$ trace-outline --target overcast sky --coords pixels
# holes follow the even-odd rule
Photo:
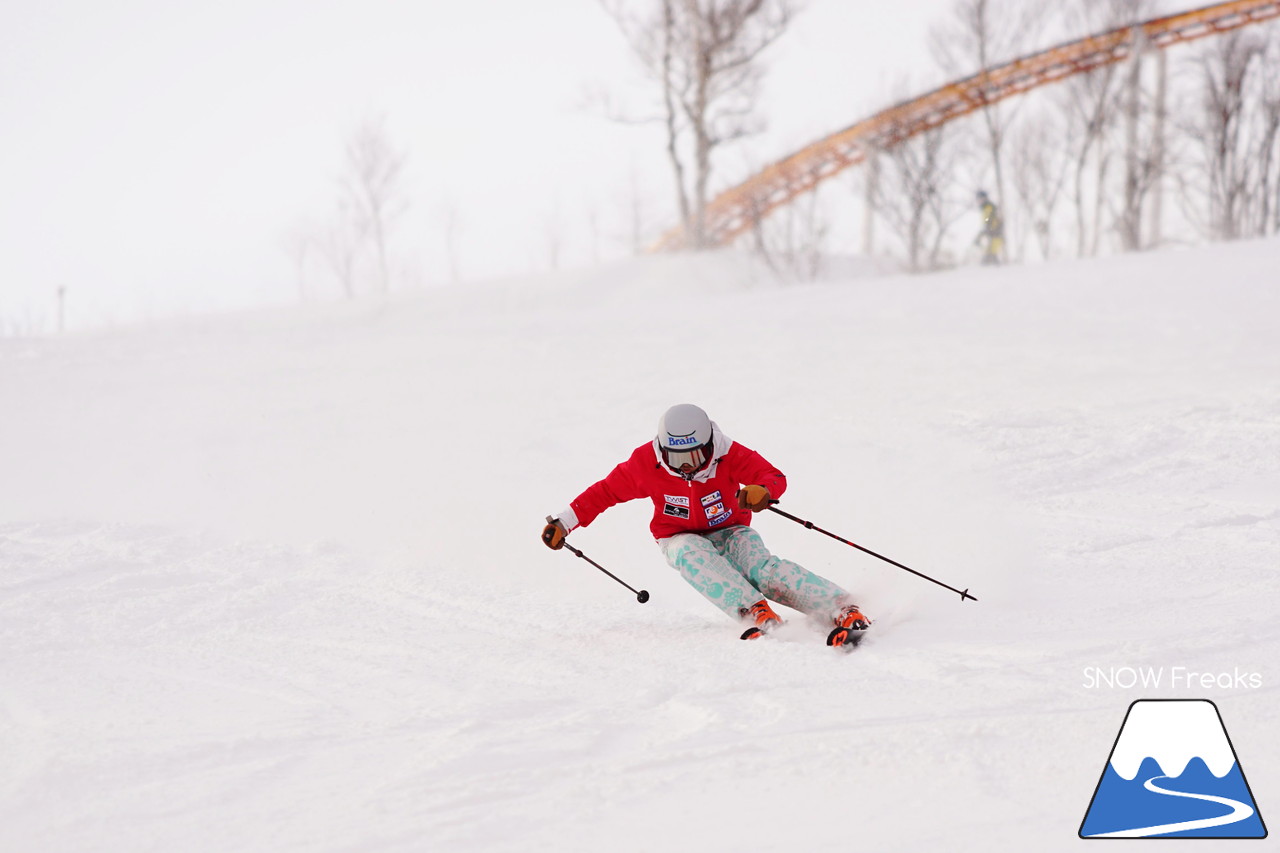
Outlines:
[[[52,316],[56,288],[66,286],[74,323],[95,325],[176,311],[288,301],[296,294],[293,267],[282,246],[290,230],[320,227],[334,211],[345,141],[362,120],[382,116],[391,141],[409,156],[404,185],[412,208],[392,237],[392,248],[402,280],[428,285],[448,279],[443,232],[446,210],[457,213],[460,271],[465,279],[547,270],[555,234],[565,266],[618,256],[627,247],[628,210],[637,185],[652,229],[670,222],[670,182],[657,129],[613,124],[584,106],[589,91],[605,91],[640,115],[647,91],[616,27],[594,0],[477,0],[470,2],[367,0],[227,0],[214,4],[178,4],[161,0],[49,0],[39,3],[0,2],[0,316]],[[770,131],[722,155],[718,167],[725,182],[855,121],[903,94],[902,87],[940,83],[927,54],[926,32],[951,6],[944,0],[902,0],[888,7],[837,0],[814,0],[773,52],[766,101]]]

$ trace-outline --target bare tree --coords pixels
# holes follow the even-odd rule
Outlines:
[[[408,208],[401,186],[405,155],[395,150],[389,139],[382,119],[370,119],[361,124],[346,144],[346,160],[347,172],[342,182],[344,197],[360,226],[360,232],[372,241],[377,267],[378,290],[384,294],[390,290],[390,277],[387,256],[388,237],[396,221]]]
[[[1032,231],[1040,248],[1041,257],[1047,260],[1053,255],[1053,226],[1056,208],[1061,198],[1071,164],[1071,151],[1060,142],[1066,137],[1066,130],[1053,111],[1047,111],[1033,119],[1011,138],[1011,176],[1015,194],[1031,223]]]
[[[1157,89],[1153,97],[1143,87],[1143,60],[1151,54],[1136,24],[1154,15],[1154,0],[1088,0],[1067,9],[1068,27],[1088,34],[1130,27],[1133,44],[1128,64],[1108,64],[1070,78],[1061,85],[1061,108],[1070,119],[1066,136],[1074,158],[1072,187],[1075,211],[1076,253],[1080,256],[1097,253],[1102,236],[1110,229],[1102,215],[1109,209],[1123,248],[1136,249],[1143,245],[1144,210],[1148,196],[1158,189],[1165,172],[1166,145],[1164,125],[1164,62],[1157,62]],[[1152,217],[1159,215],[1158,196],[1153,202]],[[1113,168],[1122,156],[1122,172]],[[1116,130],[1123,129],[1123,137],[1117,140]],[[1112,187],[1118,173],[1120,185]]]
[[[1263,43],[1252,85],[1254,110],[1250,148],[1251,158],[1256,165],[1256,180],[1251,194],[1246,230],[1249,235],[1261,236],[1280,230],[1280,76],[1270,71],[1280,63],[1280,28],[1272,26]]]
[[[934,28],[930,33],[933,53],[945,71],[957,77],[970,74],[984,75],[993,67],[1028,51],[1030,44],[1042,29],[1047,18],[1042,4],[1017,3],[1013,0],[957,0],[953,8],[953,19],[948,23]],[[997,201],[1008,210],[1003,152],[1009,125],[1022,100],[1018,99],[1008,106],[984,101],[980,110],[993,172]]]
[[[1122,207],[1117,222],[1123,248],[1129,252],[1141,247],[1141,186],[1144,171],[1139,162],[1140,155],[1138,142],[1139,124],[1142,107],[1142,90],[1141,83],[1142,55],[1146,47],[1145,38],[1139,28],[1133,27],[1132,32],[1133,44],[1131,50],[1122,99],[1125,130],[1125,164]]]
[[[1261,184],[1254,233],[1260,236],[1280,231],[1280,77],[1268,74],[1263,76],[1263,87],[1261,103],[1261,129],[1259,143],[1259,168],[1261,175]],[[1268,46],[1265,67],[1275,68],[1280,61],[1280,39],[1273,37]]]
[[[1280,140],[1274,140],[1268,148],[1267,175],[1270,188],[1267,192],[1268,202],[1272,222],[1271,231],[1280,234],[1280,151],[1276,151],[1280,144]],[[1265,102],[1268,118],[1273,126],[1280,122],[1280,82],[1273,76],[1268,76]],[[1275,67],[1280,61],[1280,29],[1272,27],[1272,35],[1268,48],[1268,67]]]
[[[830,220],[821,204],[819,182],[815,180],[815,189],[782,209],[766,215],[758,200],[753,199],[751,215],[753,223],[752,235],[755,251],[775,273],[801,281],[814,281],[823,274],[826,243],[831,229]],[[822,167],[814,166],[815,171]]]
[[[677,203],[688,247],[703,248],[709,243],[705,219],[714,151],[722,145],[762,129],[754,112],[763,72],[761,54],[785,32],[797,8],[796,0],[646,0],[644,12],[634,13],[626,0],[601,0],[603,6],[618,24],[648,74],[660,84],[667,153],[675,185]]]
[[[1115,66],[1108,65],[1073,77],[1063,84],[1065,112],[1070,116],[1069,137],[1072,147],[1072,192],[1075,211],[1076,255],[1083,256],[1096,252],[1098,235],[1101,229],[1096,214],[1090,217],[1089,196],[1089,165],[1095,163],[1097,175],[1104,177],[1110,154],[1105,150],[1108,129],[1114,121],[1116,90]]]
[[[1101,203],[1112,153],[1108,146],[1110,131],[1115,125],[1123,79],[1116,64],[1109,64],[1072,76],[1061,85],[1060,109],[1069,117],[1067,136],[1073,154],[1072,189],[1075,217],[1076,255],[1096,254],[1102,229],[1100,218],[1103,207]],[[1086,34],[1103,31],[1133,23],[1128,11],[1129,0],[1087,0],[1067,10],[1067,25]],[[1094,169],[1090,183],[1090,165]]]
[[[361,221],[352,214],[349,205],[341,203],[336,217],[317,238],[316,247],[325,263],[338,282],[345,296],[349,299],[355,298],[355,282],[357,263],[361,246],[367,236]]]
[[[948,203],[945,188],[954,168],[954,158],[946,125],[913,137],[884,150],[879,157],[879,172],[874,191],[874,203],[880,215],[903,242],[910,271],[919,271],[939,268],[944,237],[956,217],[955,209]]]
[[[876,198],[879,191],[880,165],[880,150],[872,144],[867,150],[865,164],[861,174],[863,202],[863,216],[861,240],[861,252],[868,258],[873,257],[876,251],[875,232],[876,208]]]
[[[1251,194],[1256,192],[1258,167],[1253,158],[1248,135],[1250,124],[1249,98],[1251,74],[1264,52],[1264,43],[1254,33],[1235,31],[1217,37],[1202,54],[1199,61],[1203,89],[1200,118],[1190,130],[1203,142],[1201,163],[1207,182],[1209,236],[1214,239],[1234,239],[1244,235]]]
[[[1151,188],[1150,223],[1148,246],[1157,247],[1164,241],[1164,186],[1167,180],[1169,143],[1167,127],[1168,123],[1168,95],[1169,89],[1168,54],[1162,50],[1157,53],[1157,84],[1154,99],[1154,114],[1150,158],[1155,170]]]
[[[1155,3],[1151,0],[1107,0],[1105,7],[1112,19],[1130,27],[1131,51],[1124,77],[1121,112],[1124,120],[1124,169],[1120,208],[1116,220],[1122,248],[1128,251],[1144,248],[1144,212],[1148,195],[1163,177],[1165,62],[1157,62],[1157,93],[1153,98],[1143,86],[1144,65],[1153,52],[1139,23],[1154,15]]]

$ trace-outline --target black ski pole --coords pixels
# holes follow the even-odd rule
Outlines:
[[[966,599],[977,601],[976,597],[970,595],[967,588],[962,591],[862,546],[823,529],[806,520],[801,519],[774,506],[768,506],[769,510],[794,521],[808,528],[824,534],[841,542],[888,563],[932,582],[951,591],[961,595],[962,601]]]
[[[637,601],[642,604],[648,601],[650,596],[647,590],[636,590],[616,576],[589,558],[585,556],[583,552],[565,541],[562,545],[578,557],[583,559],[590,564],[632,592],[636,594]]]

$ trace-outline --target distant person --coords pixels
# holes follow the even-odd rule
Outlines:
[[[826,644],[837,647],[858,641],[870,623],[844,589],[794,563],[771,554],[751,524],[752,513],[764,510],[786,490],[786,477],[756,452],[728,438],[701,408],[690,403],[672,406],[661,417],[657,436],[634,450],[630,457],[572,501],[569,507],[549,519],[541,538],[551,549],[560,549],[569,532],[588,525],[607,508],[630,500],[649,498],[655,507],[650,529],[667,561],[698,592],[728,616],[747,625],[740,639],[757,639],[783,623],[769,603],[770,599],[832,625]]]
[[[979,190],[976,194],[982,220],[982,229],[975,239],[974,246],[981,245],[985,237],[985,248],[981,263],[985,265],[1000,265],[1002,256],[1004,239],[1003,230],[1003,223],[996,205],[990,199],[985,191]]]

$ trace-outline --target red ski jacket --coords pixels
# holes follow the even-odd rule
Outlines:
[[[689,480],[665,464],[656,441],[640,446],[602,480],[589,487],[570,504],[571,518],[560,517],[568,529],[588,525],[605,510],[614,505],[635,499],[648,498],[654,503],[654,514],[650,527],[654,538],[660,540],[683,532],[704,532],[733,525],[750,525],[752,512],[738,507],[736,495],[741,485],[761,485],[767,488],[772,498],[779,498],[786,489],[786,477],[758,453],[724,437],[716,429],[712,463]]]

